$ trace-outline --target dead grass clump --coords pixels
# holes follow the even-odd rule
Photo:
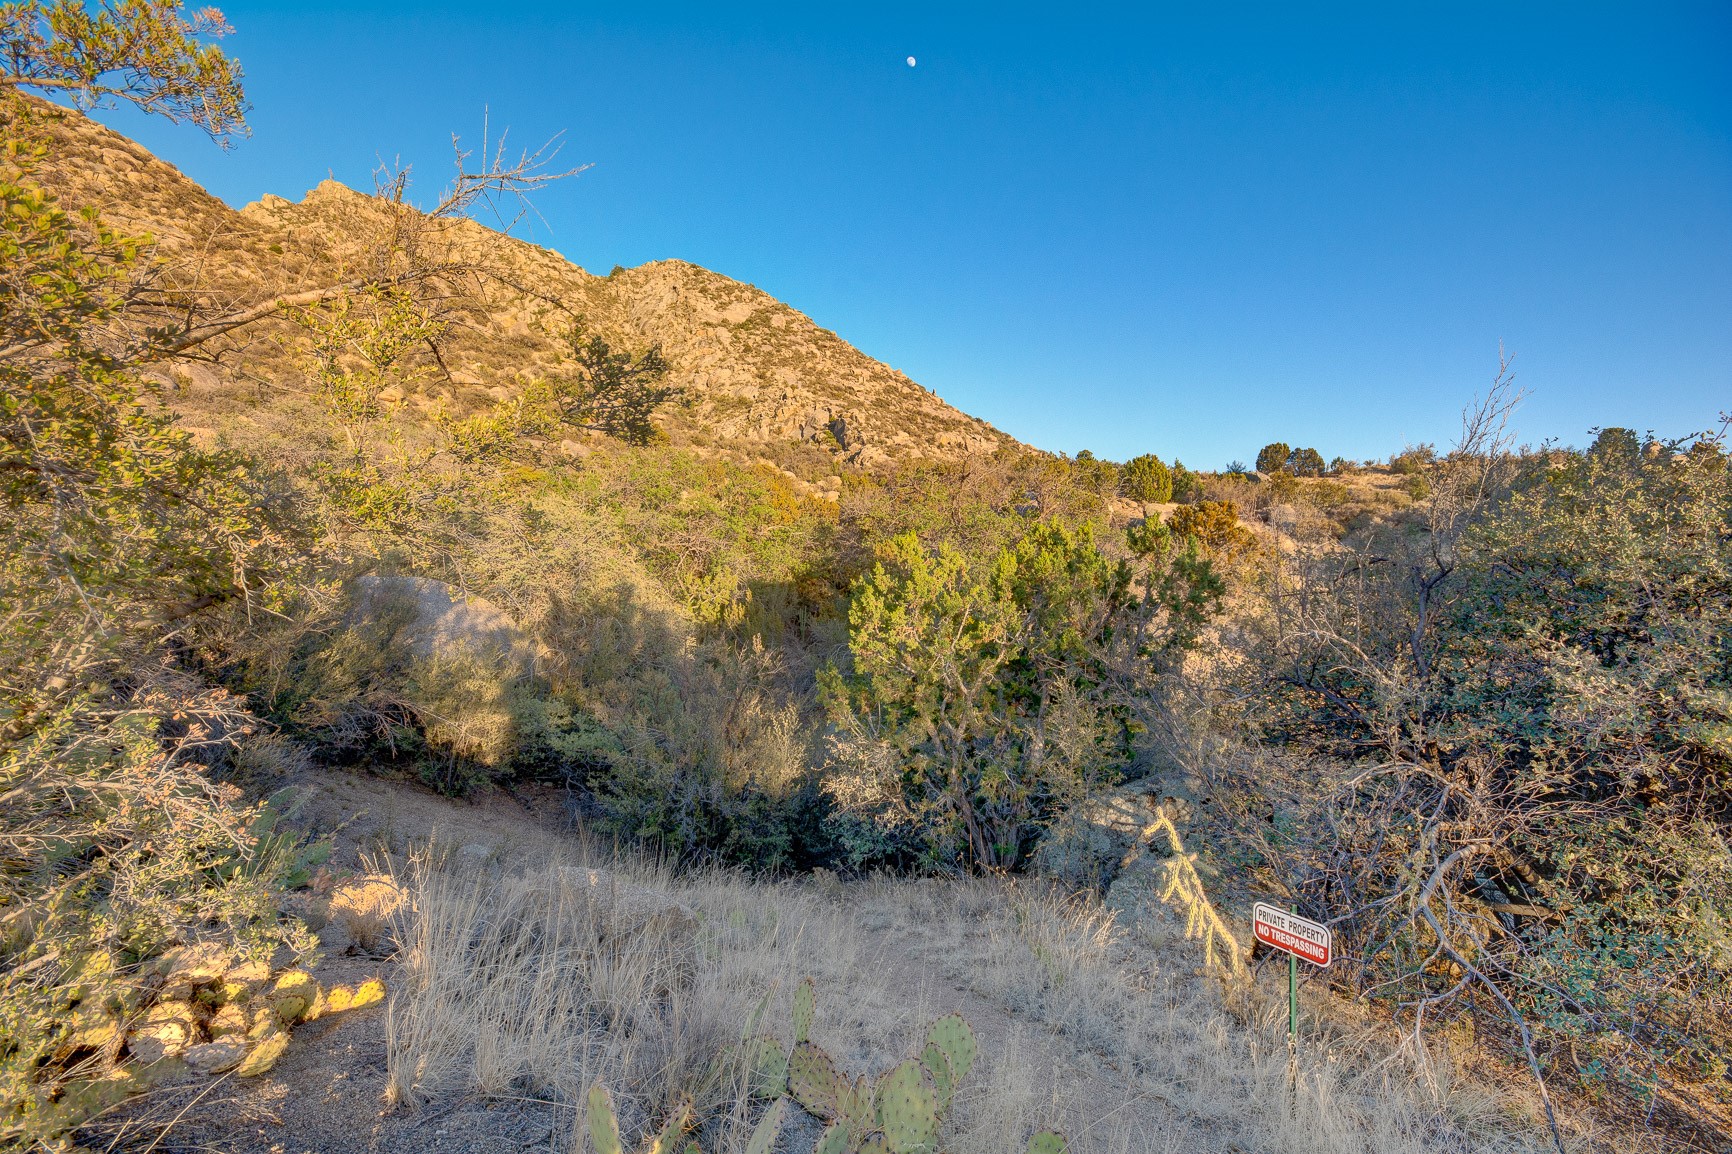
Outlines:
[[[378,953],[385,942],[391,923],[404,901],[404,893],[392,879],[379,874],[372,874],[336,887],[331,893],[326,921],[338,925],[347,935],[352,945],[360,951],[371,954]]]

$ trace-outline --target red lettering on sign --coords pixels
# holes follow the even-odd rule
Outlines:
[[[1326,926],[1259,902],[1254,908],[1253,925],[1254,936],[1264,944],[1289,953],[1320,967],[1328,967],[1332,954],[1332,933]]]

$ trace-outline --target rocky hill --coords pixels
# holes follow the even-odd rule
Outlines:
[[[955,409],[903,374],[874,360],[796,310],[753,287],[680,260],[665,260],[595,276],[555,253],[467,220],[441,222],[438,243],[508,274],[491,282],[482,308],[468,307],[437,350],[437,364],[401,402],[426,408],[441,402],[460,412],[513,396],[527,380],[559,363],[558,322],[575,314],[617,346],[638,351],[659,343],[684,396],[662,422],[675,442],[744,456],[794,442],[822,446],[842,466],[868,467],[917,458],[957,458],[1013,443],[1004,433]],[[388,202],[327,179],[296,203],[270,194],[237,212],[136,143],[76,113],[54,110],[52,161],[38,176],[72,205],[95,204],[110,225],[154,236],[169,279],[227,307],[241,308],[308,285],[337,282],[353,272],[383,228],[400,227]],[[215,364],[186,372],[209,393],[242,386],[256,399],[258,385],[294,387],[304,361],[296,355],[297,334],[288,326],[264,326],[218,346]]]

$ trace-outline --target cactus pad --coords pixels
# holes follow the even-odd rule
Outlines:
[[[747,1145],[746,1154],[771,1154],[780,1135],[787,1110],[787,1099],[780,1096],[760,1120]]]
[[[952,1089],[961,1082],[970,1071],[978,1052],[978,1047],[974,1032],[964,1017],[958,1013],[952,1013],[936,1020],[929,1029],[927,1041],[942,1051],[949,1062],[949,1072]]]
[[[815,983],[811,977],[806,977],[796,989],[793,1000],[794,1038],[796,1044],[809,1041],[815,1010]]]
[[[692,1106],[690,1100],[685,1100],[669,1118],[662,1130],[652,1141],[648,1149],[648,1154],[674,1154],[692,1120]]]
[[[826,1121],[834,1121],[840,1113],[839,1102],[843,1088],[849,1085],[839,1072],[826,1052],[809,1042],[801,1042],[795,1046],[788,1059],[788,1086],[790,1095],[812,1114]]]
[[[937,1103],[938,1112],[941,1117],[947,1113],[955,1088],[948,1058],[935,1044],[928,1042],[922,1052],[921,1061],[932,1081]]]
[[[838,1086],[838,1114],[849,1123],[854,1134],[862,1134],[874,1128],[876,1089],[871,1080],[864,1075],[850,1082],[845,1076],[840,1079]]]
[[[595,1154],[621,1154],[618,1123],[610,1095],[606,1089],[598,1083],[589,1091],[587,1109],[587,1122],[589,1135]]]
[[[1063,1134],[1050,1130],[1043,1130],[1033,1135],[1030,1139],[1026,1154],[1068,1154],[1068,1143]]]
[[[883,1130],[886,1145],[891,1154],[927,1154],[934,1149],[938,1122],[937,1104],[933,1090],[924,1083],[922,1064],[909,1059],[899,1065],[885,1077],[878,1089],[878,1120]]]
[[[787,1093],[788,1077],[788,1055],[778,1040],[767,1035],[760,1035],[748,1044],[751,1063],[750,1087],[753,1096],[768,1099],[778,1098]]]
[[[812,1154],[849,1154],[852,1144],[851,1130],[846,1123],[838,1123],[826,1129],[814,1146]]]

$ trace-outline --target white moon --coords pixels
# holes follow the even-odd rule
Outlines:
[[[917,62],[915,56],[910,56],[906,58],[906,62],[909,67],[915,67]]]

